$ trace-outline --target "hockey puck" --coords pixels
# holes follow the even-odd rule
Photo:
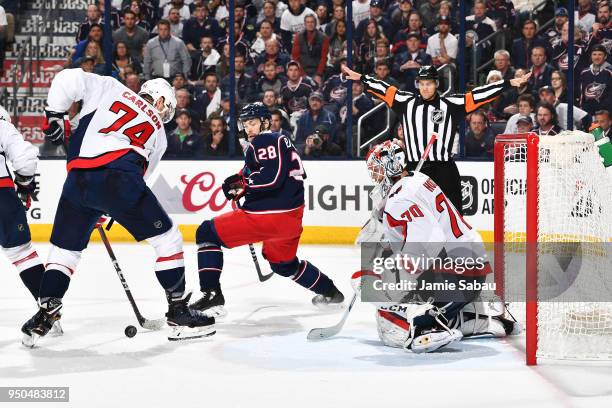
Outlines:
[[[130,338],[134,337],[137,333],[137,329],[135,326],[131,325],[130,325],[125,328],[124,332],[127,337]]]

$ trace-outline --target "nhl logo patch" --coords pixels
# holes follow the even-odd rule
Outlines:
[[[160,220],[156,221],[155,220],[154,224],[153,224],[156,229],[161,229],[163,225],[163,222]]]
[[[17,228],[19,232],[23,232],[25,229],[25,228],[24,224],[19,224],[18,223]]]
[[[440,124],[443,122],[444,116],[444,111],[443,111],[440,109],[433,109],[430,116],[431,120],[434,124]]]

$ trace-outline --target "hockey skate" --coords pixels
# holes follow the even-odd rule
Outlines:
[[[167,323],[172,330],[167,339],[173,341],[213,336],[216,332],[214,325],[215,319],[207,316],[197,310],[192,309],[188,304],[191,293],[180,299],[170,300],[167,314],[166,312]]]
[[[318,294],[312,298],[312,304],[317,307],[324,308],[330,306],[336,306],[341,304],[344,300],[344,295],[334,286],[328,293],[324,294]]]
[[[227,311],[224,306],[225,304],[225,300],[220,287],[202,292],[202,297],[198,300],[189,306],[193,309],[202,312],[205,316],[212,317],[216,319],[222,319],[227,315]]]
[[[407,346],[415,353],[427,353],[435,351],[453,342],[460,340],[463,336],[460,330],[454,329],[448,329],[450,330],[433,328],[421,330],[417,327],[415,330],[415,335],[413,341]]]
[[[54,336],[63,334],[59,320],[61,317],[60,310],[62,307],[61,299],[57,298],[51,298],[41,305],[37,313],[24,324],[21,330],[23,334],[22,343],[25,346],[31,348],[35,347],[40,337],[45,336],[52,328]]]

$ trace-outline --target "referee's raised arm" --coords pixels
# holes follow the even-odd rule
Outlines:
[[[529,78],[532,73],[507,81],[501,81],[475,88],[470,92],[442,97],[438,94],[438,73],[434,66],[424,66],[419,69],[416,79],[418,92],[414,93],[399,90],[395,87],[368,75],[363,75],[343,66],[343,72],[347,79],[361,81],[365,86],[365,92],[385,102],[387,106],[395,111],[401,121],[409,171],[414,169],[420,159],[431,136],[435,133],[437,137],[421,171],[426,174],[439,185],[460,213],[462,209],[460,176],[457,167],[452,158],[452,151],[459,123],[465,119],[465,115],[492,101],[510,86],[521,87]]]

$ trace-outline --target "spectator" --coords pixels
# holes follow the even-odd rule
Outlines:
[[[304,21],[305,15],[316,15],[313,10],[301,4],[301,0],[288,0],[289,8],[282,13],[281,20],[281,36],[284,46],[288,49],[292,49],[292,36],[304,30],[305,19]]]
[[[538,46],[546,48],[547,44],[546,41],[536,37],[537,27],[535,21],[527,19],[523,22],[522,31],[522,37],[513,40],[511,56],[512,54],[512,59],[516,68],[531,68],[531,56],[533,47]]]
[[[144,29],[136,25],[136,15],[130,10],[126,10],[123,15],[123,26],[114,32],[112,36],[115,43],[120,42],[120,41],[125,43],[131,58],[136,59],[140,62],[142,61],[142,51],[149,38],[149,33]]]
[[[353,120],[353,124],[356,124],[356,121],[364,114],[370,110],[374,107],[374,103],[370,97],[364,93],[364,89],[363,84],[359,81],[353,81],[352,88],[352,95],[353,99],[352,108]]]
[[[7,37],[8,23],[7,19],[6,12],[3,6],[0,6],[0,76],[4,75],[4,64],[6,52],[6,45]]]
[[[394,86],[399,89],[401,86],[400,84],[394,77],[390,76],[391,71],[391,67],[388,60],[381,60],[376,63],[374,72],[376,78],[389,84]]]
[[[420,16],[417,12],[413,10],[410,14],[409,19],[409,23],[408,28],[400,31],[396,33],[393,40],[394,44],[392,49],[392,53],[395,54],[405,51],[405,42],[407,38],[408,34],[415,32],[419,34],[420,38],[420,47],[424,50],[426,49],[429,36],[427,32],[423,26],[422,21]]]
[[[505,50],[499,50],[494,53],[494,65],[496,70],[500,71],[502,75],[504,80],[509,80],[515,77],[515,70],[512,66],[510,60],[510,54]]]
[[[336,114],[341,109],[346,107],[347,82],[340,72],[343,66],[346,66],[347,62],[347,58],[341,58],[338,67],[338,73],[330,76],[321,89],[324,96],[324,99],[330,103],[327,107]]]
[[[352,0],[352,9],[353,25],[358,26],[362,21],[370,18],[370,0]]]
[[[229,74],[229,62],[230,48],[228,43],[224,43],[222,49],[222,53],[218,62],[216,69],[216,73],[218,77],[222,78]]]
[[[325,0],[320,0],[317,5],[317,6],[314,11],[315,11],[319,25],[319,30],[324,33],[324,28],[323,28],[329,21],[330,20],[328,11],[327,6],[324,1]]]
[[[143,70],[138,60],[130,56],[128,52],[128,48],[126,43],[122,41],[117,41],[119,42],[115,42],[114,57],[112,67],[112,69],[116,74],[121,81],[124,82],[126,78],[126,68],[131,67],[135,73],[139,74]]]
[[[393,30],[390,22],[387,18],[383,16],[384,0],[370,0],[370,18],[362,20],[356,27],[355,34],[355,39],[357,43],[361,42],[369,22],[374,21],[387,40],[390,41],[393,37]]]
[[[277,73],[283,75],[285,74],[285,68],[291,60],[289,56],[285,53],[281,52],[281,48],[279,43],[277,39],[272,38],[267,41],[265,45],[265,53],[261,55],[257,58],[255,62],[256,68],[258,74],[262,74],[264,69],[265,64],[268,62],[274,62],[276,65]]]
[[[506,134],[513,134],[518,132],[517,124],[520,117],[530,117],[532,120],[532,126],[535,119],[535,100],[531,94],[526,94],[518,97],[517,103],[518,107],[518,112],[510,117],[507,122],[504,132]]]
[[[89,30],[88,39],[81,41],[73,48],[72,57],[73,60],[76,60],[84,56],[85,48],[87,47],[88,43],[92,41],[101,44],[102,40],[103,32],[103,26],[99,24],[92,24]]]
[[[439,19],[438,26],[438,33],[428,38],[426,53],[430,55],[434,66],[438,67],[442,65],[452,63],[456,59],[458,51],[458,41],[450,32],[450,19],[444,16]]]
[[[254,97],[254,89],[255,85],[252,76],[246,73],[246,60],[244,56],[237,53],[234,59],[235,71],[235,103],[238,105],[242,105],[252,101]],[[222,91],[226,91],[231,92],[229,85],[229,74],[222,79],[221,84]]]
[[[75,68],[79,68],[79,67],[84,71],[90,73],[95,73],[96,60],[97,59],[92,56],[85,55],[77,60],[75,62],[73,66]]]
[[[459,33],[459,25],[454,21],[458,18],[452,14],[452,7],[451,3],[447,0],[440,1],[440,7],[438,15],[436,21],[438,21],[440,17],[444,16],[449,18],[450,22],[450,32]],[[434,24],[431,28],[427,30],[427,35],[433,35],[438,32],[438,27]]]
[[[367,20],[367,24],[359,49],[358,55],[360,60],[361,70],[364,71],[366,67],[374,65],[373,61],[375,57],[376,53],[377,42],[381,40],[386,40],[380,29],[374,20]]]
[[[335,25],[335,29],[329,41],[329,50],[327,58],[326,77],[330,77],[334,73],[339,72],[340,62],[347,58],[347,53],[346,24],[344,21],[338,21]],[[353,52],[356,48],[354,41],[352,46]]]
[[[199,129],[200,125],[200,115],[198,114],[196,109],[193,109],[192,102],[192,98],[190,93],[186,88],[175,90],[175,95],[177,102],[176,111],[177,112],[184,110],[189,110],[191,117],[193,126]],[[175,112],[175,117],[169,122],[163,125],[167,134],[171,133],[175,129],[177,125],[176,120],[176,114]]]
[[[206,5],[210,16],[218,21],[223,21],[228,15],[229,17],[229,12],[223,1],[223,5],[221,0],[210,0]]]
[[[307,136],[313,134],[317,125],[326,124],[332,132],[335,131],[336,125],[336,119],[333,114],[323,107],[324,99],[323,95],[320,92],[316,91],[309,96],[308,100],[309,108],[300,117],[297,122],[297,128],[295,140],[296,147],[300,150],[302,149]]]
[[[194,81],[196,85],[202,85],[205,73],[210,72],[215,72],[218,63],[221,57],[218,51],[213,46],[213,38],[209,36],[203,36],[200,41],[200,52],[195,55],[192,59],[191,74],[190,78]]]
[[[594,24],[596,21],[595,15],[592,12],[593,9],[591,0],[578,0],[578,8],[575,12],[575,20],[576,24],[581,26],[585,32],[590,33]]]
[[[561,41],[561,35],[563,27],[568,21],[568,13],[567,9],[563,7],[560,7],[555,10],[555,20],[553,26],[547,30],[544,36],[548,41],[551,49],[558,45]]]
[[[271,117],[270,130],[274,132],[278,132],[292,139],[291,133],[283,127],[283,123],[285,122],[282,110],[277,109],[273,109],[269,112],[271,112]]]
[[[383,38],[378,40],[376,44],[376,48],[374,58],[370,59],[368,63],[364,67],[364,72],[369,74],[373,72],[377,63],[381,61],[385,61],[390,65],[392,65],[392,58],[390,54],[389,45],[388,41]]]
[[[333,10],[332,20],[327,24],[323,28],[323,30],[328,37],[331,37],[335,31],[335,25],[340,21],[344,22],[346,28],[346,18],[345,20],[346,15],[345,10],[343,6],[334,5]]]
[[[168,145],[164,158],[173,158],[196,159],[202,157],[204,152],[204,140],[201,135],[195,132],[191,126],[191,115],[188,110],[182,109],[176,113],[175,119],[177,126],[168,136]]]
[[[185,4],[184,0],[172,0],[163,7],[162,19],[166,19],[170,20],[170,15],[173,9],[177,9],[179,13],[178,18],[180,22],[187,21],[191,17],[191,13],[188,5]]]
[[[465,141],[465,151],[467,157],[480,157],[493,158],[493,153],[494,141],[495,137],[491,130],[485,113],[479,109],[469,115],[469,128],[466,134]]]
[[[567,130],[567,123],[568,107],[567,103],[563,103],[556,99],[556,96],[551,86],[543,86],[538,92],[541,101],[552,105],[556,111],[558,124],[563,130]],[[591,123],[591,118],[588,113],[576,106],[573,106],[573,128],[578,129],[588,129]]]
[[[191,94],[193,90],[193,87],[188,83],[187,79],[184,75],[183,73],[177,72],[172,79],[172,86],[175,91],[181,89],[187,89]]]
[[[266,43],[271,40],[277,41],[278,49],[280,52],[280,45],[278,44],[280,37],[274,33],[272,24],[269,21],[265,20],[260,23],[259,28],[257,35],[257,39],[253,43],[250,48],[250,54],[251,58],[255,60],[264,53],[266,47]]]
[[[146,79],[161,77],[168,80],[178,72],[182,72],[187,78],[191,68],[191,59],[188,51],[183,41],[178,38],[174,37],[170,34],[170,23],[166,20],[160,20],[157,26],[159,35],[148,41],[144,50],[144,61],[143,72]]]
[[[440,4],[440,0],[423,0],[419,8],[419,12],[422,18],[425,27],[429,30],[431,30],[435,24],[436,18],[439,14]]]
[[[604,133],[604,137],[610,137],[611,135],[610,129],[612,122],[610,116],[609,110],[599,110],[595,112],[595,121],[602,129]]]
[[[216,114],[214,114],[208,119],[209,125],[209,129],[204,138],[204,157],[224,157],[229,154],[228,141],[229,137],[226,124],[223,118]]]
[[[182,38],[183,29],[184,25],[181,19],[180,10],[174,7],[169,10],[167,20],[170,24],[171,35],[178,38]],[[158,34],[158,28],[157,26],[153,29],[152,34]]]
[[[237,0],[234,7],[235,17],[235,22],[238,26],[238,32],[240,32],[245,41],[243,41],[247,44],[251,43],[256,37],[256,21],[247,16],[245,10],[246,4],[246,0]],[[229,16],[220,22],[220,28],[228,30],[229,22]]]
[[[559,128],[557,114],[553,106],[545,102],[541,102],[538,106],[536,112],[536,127],[534,130],[538,136],[553,136],[559,134],[562,130],[560,126]]]
[[[117,30],[120,26],[121,17],[119,12],[116,7],[115,7],[111,4],[110,16],[111,26],[112,30]],[[103,19],[104,18],[105,10],[105,0],[98,0],[98,6],[100,13],[101,18]]]
[[[305,110],[307,108],[308,98],[314,89],[311,86],[303,81],[300,64],[296,61],[292,61],[287,64],[287,82],[281,90],[282,103],[285,110],[289,115]]]
[[[329,128],[326,124],[321,124],[316,126],[314,133],[310,135],[306,138],[303,153],[304,157],[310,158],[329,157],[341,156],[343,152],[340,146],[333,142]]]
[[[513,2],[510,0],[487,0],[486,4],[487,12],[487,16],[495,22],[495,30],[503,30],[507,28],[511,28],[515,26],[516,13]]]
[[[418,70],[421,66],[432,65],[432,57],[420,48],[420,39],[419,34],[415,32],[416,33],[410,33],[406,41],[406,50],[396,56],[393,66],[393,73],[394,77],[401,81],[404,85],[403,89],[410,92],[415,92],[416,90],[415,81]]]
[[[567,102],[567,87],[566,78],[564,74],[560,70],[556,70],[552,72],[551,79],[551,86],[555,94],[556,99],[560,102]]]
[[[236,55],[239,54],[245,56],[245,58],[250,58],[249,53],[248,54],[249,48],[248,41],[245,40],[245,34],[241,31],[242,29],[241,25],[237,22],[235,22],[234,27],[234,35],[235,41],[234,46]],[[218,41],[217,48],[222,50],[229,42],[229,25],[226,28],[226,36]],[[228,49],[228,57],[229,55],[229,47]]]
[[[594,115],[596,111],[604,107],[608,107],[612,106],[612,72],[609,65],[606,61],[608,52],[602,44],[597,44],[591,48],[591,66],[580,73],[580,106],[591,115]]]
[[[411,0],[399,0],[398,7],[391,13],[390,17],[390,21],[394,32],[394,36],[402,29],[407,28],[409,24],[409,20],[411,13],[412,9],[412,5]],[[389,40],[394,38],[394,37]]]
[[[90,4],[87,8],[87,13],[86,18],[84,22],[80,24],[77,34],[76,39],[77,43],[81,42],[87,39],[92,25],[97,25],[101,27],[103,23],[99,7],[95,4]]]
[[[82,66],[83,62],[89,64],[92,61],[89,59],[85,60],[85,57],[93,58],[94,63],[92,68],[90,69],[88,65],[86,71],[95,73],[101,75],[105,75],[105,62],[100,45],[94,41],[89,41],[86,48],[84,52],[84,56],[76,60],[72,67],[75,68]]]
[[[322,84],[322,78],[324,74],[329,48],[329,39],[322,33],[316,29],[317,20],[315,16],[309,15],[304,16],[304,31],[295,34],[293,42],[292,53],[292,59],[300,63],[305,73],[313,78],[319,86]]]
[[[531,57],[531,70],[532,74],[529,79],[528,84],[533,95],[537,97],[538,90],[543,86],[550,86],[551,82],[550,82],[552,73],[554,69],[547,61],[545,48],[541,46],[536,46],[532,48]]]
[[[531,116],[528,116],[520,115],[517,120],[516,125],[517,129],[515,133],[526,133],[530,132],[533,128],[533,120]]]
[[[271,90],[275,93],[280,94],[281,90],[285,83],[282,79],[278,74],[277,66],[274,61],[267,61],[264,65],[263,75],[257,82],[256,89],[257,97],[259,98],[263,97],[264,91]]]
[[[132,73],[131,74],[127,74],[125,80],[125,84],[129,89],[135,93],[139,93],[141,84],[140,83],[140,78],[138,74]]]
[[[201,50],[202,39],[207,37],[211,39],[213,43],[218,38],[222,35],[218,22],[215,19],[208,16],[208,10],[202,3],[194,6],[193,17],[186,21],[183,27],[182,38],[187,48],[194,57],[199,54],[198,51]]]
[[[215,72],[210,71],[204,74],[204,83],[203,87],[197,86],[194,92],[194,96],[193,109],[201,114],[202,117],[207,118],[212,114],[216,112],[220,109],[222,93],[221,89],[219,87],[219,80],[215,73]]]
[[[597,11],[597,22],[593,26],[592,36],[591,41],[595,44],[612,43],[612,21],[610,11],[610,6],[609,2],[605,1],[599,4]],[[609,51],[607,61],[608,63],[612,64],[612,55]]]
[[[142,28],[148,32],[150,32],[152,21],[153,23],[154,7],[149,3],[144,1],[136,0],[132,0],[130,3],[129,10],[133,12],[136,17],[136,25]]]
[[[269,23],[274,33],[280,33],[280,19],[277,15],[277,5],[275,1],[270,0],[266,0],[263,5],[262,10],[262,18],[258,22],[258,31],[262,30],[261,29],[261,24],[265,21]]]
[[[567,52],[568,46],[569,26],[568,22],[562,27],[561,40],[552,50],[553,59],[552,57],[553,66],[567,75],[568,65],[568,57]],[[580,26],[576,26],[574,33],[574,72],[578,73],[588,66],[588,60],[585,53],[587,47],[587,43],[583,38],[584,32]]]
[[[279,101],[279,94],[274,91],[275,90],[269,89],[263,92],[262,103],[267,107],[269,111],[280,109],[280,107],[278,103]]]
[[[477,0],[474,5],[474,14],[466,17],[466,30],[473,30],[476,34],[477,41],[482,41],[496,31],[495,22],[486,15],[487,7],[484,0]],[[482,62],[490,60],[493,47],[494,40],[487,40],[480,45],[478,50],[479,52],[479,56],[478,65],[481,65]]]

